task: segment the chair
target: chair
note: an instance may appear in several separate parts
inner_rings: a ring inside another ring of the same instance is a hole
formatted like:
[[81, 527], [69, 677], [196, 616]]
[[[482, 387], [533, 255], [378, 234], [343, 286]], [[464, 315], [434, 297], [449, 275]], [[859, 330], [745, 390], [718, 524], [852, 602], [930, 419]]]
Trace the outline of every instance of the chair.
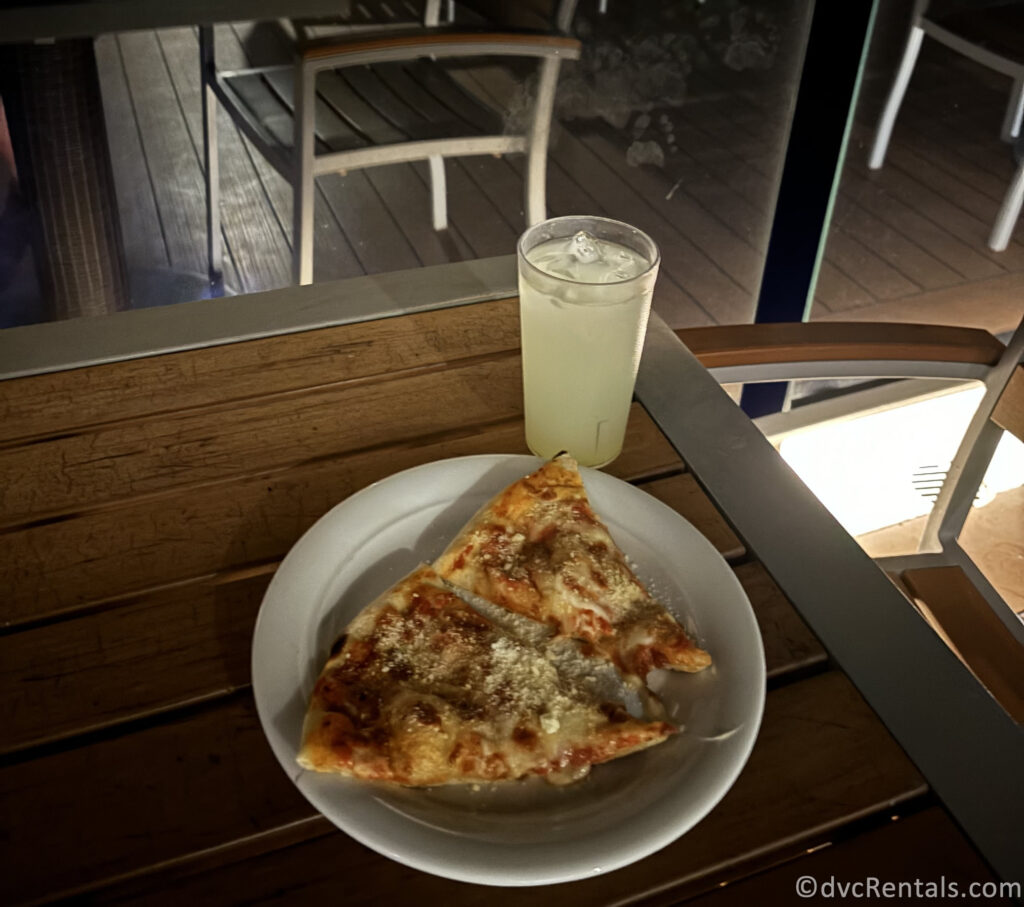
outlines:
[[[222, 285], [216, 128], [216, 108], [218, 101], [267, 160], [293, 187], [293, 273], [296, 284], [308, 284], [313, 280], [313, 210], [315, 177], [325, 174], [393, 163], [428, 161], [430, 172], [433, 226], [439, 231], [447, 226], [444, 159], [448, 157], [519, 152], [526, 154], [525, 209], [529, 225], [546, 217], [545, 185], [547, 146], [560, 61], [579, 58], [580, 43], [566, 36], [576, 0], [562, 0], [553, 29], [545, 32], [502, 32], [436, 27], [431, 24], [373, 31], [358, 30], [340, 38], [308, 40], [299, 28], [290, 65], [226, 72], [217, 70], [212, 28], [200, 28], [207, 191], [208, 248], [211, 284]], [[508, 134], [501, 114], [455, 83], [438, 60], [483, 57], [529, 58], [540, 64], [533, 106], [521, 132]], [[378, 76], [387, 89], [391, 107], [367, 117], [348, 114], [350, 104], [365, 112], [368, 103], [352, 85]], [[427, 22], [437, 21], [439, 2], [428, 3]], [[438, 90], [445, 93], [444, 102], [425, 96]], [[333, 123], [324, 126], [322, 115], [334, 113]], [[421, 98], [404, 103], [403, 96]]]
[[1024, 724], [1024, 625], [957, 542], [986, 470], [1004, 430], [1024, 439], [1024, 320], [1005, 347], [993, 335], [974, 329], [897, 324], [813, 323], [747, 325], [684, 329], [677, 334], [721, 383], [865, 377], [880, 378], [938, 378], [984, 381], [985, 393], [947, 473], [915, 553], [875, 559], [911, 599], [923, 617], [1018, 723]]
[[[971, 4], [955, 0], [916, 0], [910, 32], [901, 62], [879, 121], [869, 157], [869, 167], [876, 170], [882, 167], [896, 118], [923, 42], [925, 35], [1012, 79], [1012, 87], [1001, 130], [1003, 141], [1010, 141], [1020, 136], [1024, 107], [1024, 6], [1017, 0], [985, 0]], [[990, 248], [998, 252], [1006, 249], [1024, 201], [1024, 160], [1018, 155], [1018, 168], [1002, 203], [989, 239]]]

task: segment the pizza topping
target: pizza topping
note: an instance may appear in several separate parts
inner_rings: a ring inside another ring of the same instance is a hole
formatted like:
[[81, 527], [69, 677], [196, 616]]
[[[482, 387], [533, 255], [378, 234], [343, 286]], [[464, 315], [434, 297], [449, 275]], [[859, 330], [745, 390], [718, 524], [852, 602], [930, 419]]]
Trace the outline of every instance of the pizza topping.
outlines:
[[559, 634], [583, 640], [628, 672], [643, 676], [653, 667], [663, 666], [688, 671], [700, 670], [711, 662], [707, 653], [695, 646], [678, 622], [644, 587], [590, 505], [574, 460], [562, 454], [532, 474], [502, 490], [464, 529], [435, 564], [440, 574], [453, 585], [489, 599], [499, 606], [554, 627]]
[[[364, 611], [353, 624], [315, 686], [299, 761], [307, 768], [416, 785], [513, 778], [583, 767], [659, 742], [674, 730], [663, 721], [635, 718], [628, 713], [621, 683], [609, 678], [607, 662], [590, 663], [577, 644], [523, 626], [523, 618], [511, 614], [510, 630], [496, 624], [448, 590], [429, 568], [421, 568]], [[590, 747], [586, 766], [576, 764], [585, 748]]]

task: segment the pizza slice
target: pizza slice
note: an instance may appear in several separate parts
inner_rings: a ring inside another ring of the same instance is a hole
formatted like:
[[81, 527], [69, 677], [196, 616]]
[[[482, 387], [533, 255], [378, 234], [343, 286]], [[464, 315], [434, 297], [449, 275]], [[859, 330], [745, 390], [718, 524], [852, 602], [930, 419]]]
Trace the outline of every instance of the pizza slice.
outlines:
[[541, 631], [532, 622], [494, 621], [464, 602], [427, 565], [413, 572], [362, 611], [336, 643], [314, 689], [306, 717], [298, 762], [307, 769], [416, 786], [513, 779], [537, 774], [562, 783], [584, 776], [592, 766], [661, 742], [676, 729], [666, 721], [635, 718], [626, 709], [622, 681], [609, 663], [585, 657], [577, 644]]
[[445, 580], [515, 612], [551, 626], [557, 633], [585, 641], [626, 672], [643, 678], [652, 668], [661, 667], [696, 672], [712, 663], [708, 653], [696, 646], [673, 616], [648, 593], [590, 504], [576, 462], [569, 454], [560, 454], [530, 475], [508, 486], [486, 505], [467, 524], [433, 566]]

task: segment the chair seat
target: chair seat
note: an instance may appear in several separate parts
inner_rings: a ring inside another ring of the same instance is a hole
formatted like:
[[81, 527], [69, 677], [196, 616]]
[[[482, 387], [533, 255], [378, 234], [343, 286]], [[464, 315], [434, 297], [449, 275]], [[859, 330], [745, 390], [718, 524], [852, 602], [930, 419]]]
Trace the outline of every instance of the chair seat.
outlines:
[[1024, 724], [1024, 649], [1002, 622], [959, 566], [948, 565], [904, 571], [902, 579], [915, 599], [920, 613], [945, 641], [950, 648], [1018, 723]]
[[1014, 0], [1011, 2], [1001, 2], [979, 9], [975, 6], [945, 13], [929, 14], [926, 18], [972, 43], [1015, 63], [1024, 65], [1024, 3]]
[[[318, 153], [389, 145], [407, 141], [434, 139], [452, 135], [499, 135], [504, 131], [501, 114], [460, 85], [441, 62], [424, 59], [406, 63], [382, 63], [369, 66], [354, 66], [322, 73], [317, 83], [316, 130]], [[293, 144], [293, 68], [285, 67], [228, 76], [224, 80], [252, 120], [259, 125], [269, 142], [282, 152], [277, 169], [282, 169]]]

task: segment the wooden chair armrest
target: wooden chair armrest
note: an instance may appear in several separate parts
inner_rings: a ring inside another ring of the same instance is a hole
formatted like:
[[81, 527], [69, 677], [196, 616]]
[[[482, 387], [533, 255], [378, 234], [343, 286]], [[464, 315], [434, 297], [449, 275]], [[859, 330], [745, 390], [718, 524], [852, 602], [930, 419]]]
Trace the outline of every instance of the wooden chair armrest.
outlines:
[[301, 52], [302, 63], [322, 68], [414, 59], [421, 56], [450, 57], [497, 55], [506, 56], [527, 56], [578, 59], [582, 45], [575, 39], [559, 35], [510, 32], [495, 33], [481, 32], [428, 31], [418, 30], [411, 33], [381, 34], [306, 46]]
[[981, 329], [901, 323], [813, 322], [728, 325], [680, 329], [675, 332], [706, 368], [713, 368], [771, 363], [880, 360], [965, 363], [994, 366], [1004, 350], [1003, 343], [987, 332]]

